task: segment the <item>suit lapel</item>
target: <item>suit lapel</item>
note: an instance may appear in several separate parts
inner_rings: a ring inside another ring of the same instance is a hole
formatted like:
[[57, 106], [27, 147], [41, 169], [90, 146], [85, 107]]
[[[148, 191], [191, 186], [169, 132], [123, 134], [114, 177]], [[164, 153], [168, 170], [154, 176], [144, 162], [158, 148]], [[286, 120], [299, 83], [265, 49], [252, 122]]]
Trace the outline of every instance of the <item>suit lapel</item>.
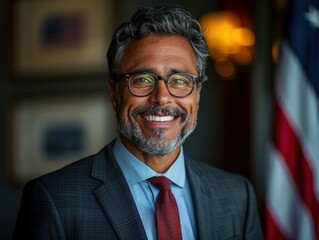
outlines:
[[205, 178], [199, 170], [197, 170], [196, 164], [192, 161], [186, 160], [186, 168], [188, 179], [190, 186], [192, 194], [196, 220], [197, 226], [198, 238], [202, 240], [209, 239], [217, 239], [216, 220], [213, 215], [214, 207], [211, 203], [212, 202], [211, 197], [212, 192], [209, 188]]
[[147, 239], [142, 222], [140, 218], [128, 185], [118, 165], [117, 164], [112, 151], [113, 144], [109, 144], [104, 150], [97, 154], [92, 169], [92, 176], [104, 182], [94, 191], [96, 198], [109, 220], [119, 239]]

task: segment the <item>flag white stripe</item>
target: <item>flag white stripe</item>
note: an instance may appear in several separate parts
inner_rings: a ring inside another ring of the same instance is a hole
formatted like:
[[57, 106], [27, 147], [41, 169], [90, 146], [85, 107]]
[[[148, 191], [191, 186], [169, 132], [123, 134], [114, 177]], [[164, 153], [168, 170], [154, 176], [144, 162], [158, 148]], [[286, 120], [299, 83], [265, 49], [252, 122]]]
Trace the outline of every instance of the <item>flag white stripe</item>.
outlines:
[[[282, 233], [290, 239], [301, 239], [314, 240], [314, 228], [311, 216], [307, 207], [305, 207], [303, 202], [300, 198], [298, 192], [296, 190], [288, 168], [279, 152], [270, 144], [268, 149], [269, 155], [269, 169], [267, 169], [268, 176], [267, 195], [267, 200], [266, 202], [268, 210], [272, 215]], [[295, 230], [298, 229], [297, 236]]]
[[292, 125], [295, 133], [298, 137], [305, 156], [313, 173], [314, 179], [314, 191], [317, 197], [317, 202], [319, 198], [319, 145], [318, 147], [319, 139], [319, 107], [318, 98], [312, 86], [307, 79], [302, 67], [298, 59], [292, 50], [286, 42], [282, 42], [281, 60], [279, 64], [277, 79], [278, 86], [277, 91], [277, 97], [279, 102], [283, 107], [286, 117]]

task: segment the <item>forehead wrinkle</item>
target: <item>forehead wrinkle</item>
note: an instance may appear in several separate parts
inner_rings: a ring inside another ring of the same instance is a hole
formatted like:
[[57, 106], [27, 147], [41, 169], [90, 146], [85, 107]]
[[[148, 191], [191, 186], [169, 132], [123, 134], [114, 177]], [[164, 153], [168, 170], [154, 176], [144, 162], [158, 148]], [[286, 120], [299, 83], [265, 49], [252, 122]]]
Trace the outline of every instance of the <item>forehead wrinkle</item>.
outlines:
[[166, 37], [160, 37], [154, 38], [146, 37], [139, 40], [135, 40], [129, 43], [129, 44], [126, 48], [122, 63], [119, 70], [122, 72], [130, 72], [142, 69], [149, 69], [152, 73], [161, 74], [169, 74], [175, 72], [184, 72], [197, 73], [197, 70], [195, 60], [195, 55], [187, 40], [180, 37], [164, 36]]
[[[194, 62], [194, 65], [185, 64], [183, 57], [175, 55], [166, 55], [168, 54], [158, 55], [151, 54], [149, 55], [145, 54], [141, 56], [135, 56], [134, 61], [128, 62], [124, 64], [128, 70], [126, 72], [132, 73], [133, 72], [143, 72], [143, 71], [152, 73], [156, 75], [168, 75], [174, 73], [179, 73], [186, 72], [194, 74], [197, 74], [197, 69]], [[192, 60], [195, 61], [194, 57]]]

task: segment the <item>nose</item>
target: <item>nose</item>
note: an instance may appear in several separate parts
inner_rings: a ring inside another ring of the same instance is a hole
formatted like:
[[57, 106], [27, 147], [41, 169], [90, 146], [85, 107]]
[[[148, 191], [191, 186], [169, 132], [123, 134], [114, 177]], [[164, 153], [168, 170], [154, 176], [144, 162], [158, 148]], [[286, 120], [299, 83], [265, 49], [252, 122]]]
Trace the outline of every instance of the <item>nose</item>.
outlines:
[[172, 97], [167, 88], [164, 81], [162, 80], [158, 80], [157, 85], [150, 96], [149, 101], [150, 99], [151, 104], [158, 105], [164, 105], [172, 102]]

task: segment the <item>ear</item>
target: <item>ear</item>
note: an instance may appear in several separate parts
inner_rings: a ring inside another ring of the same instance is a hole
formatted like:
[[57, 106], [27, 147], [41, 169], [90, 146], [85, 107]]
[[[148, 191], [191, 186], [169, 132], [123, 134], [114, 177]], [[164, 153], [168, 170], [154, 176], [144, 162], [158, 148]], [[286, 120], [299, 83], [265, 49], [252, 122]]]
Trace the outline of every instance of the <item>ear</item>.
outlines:
[[108, 90], [112, 105], [113, 110], [116, 111], [118, 105], [117, 92], [116, 94], [115, 84], [113, 80], [111, 78], [109, 81], [109, 86]]

